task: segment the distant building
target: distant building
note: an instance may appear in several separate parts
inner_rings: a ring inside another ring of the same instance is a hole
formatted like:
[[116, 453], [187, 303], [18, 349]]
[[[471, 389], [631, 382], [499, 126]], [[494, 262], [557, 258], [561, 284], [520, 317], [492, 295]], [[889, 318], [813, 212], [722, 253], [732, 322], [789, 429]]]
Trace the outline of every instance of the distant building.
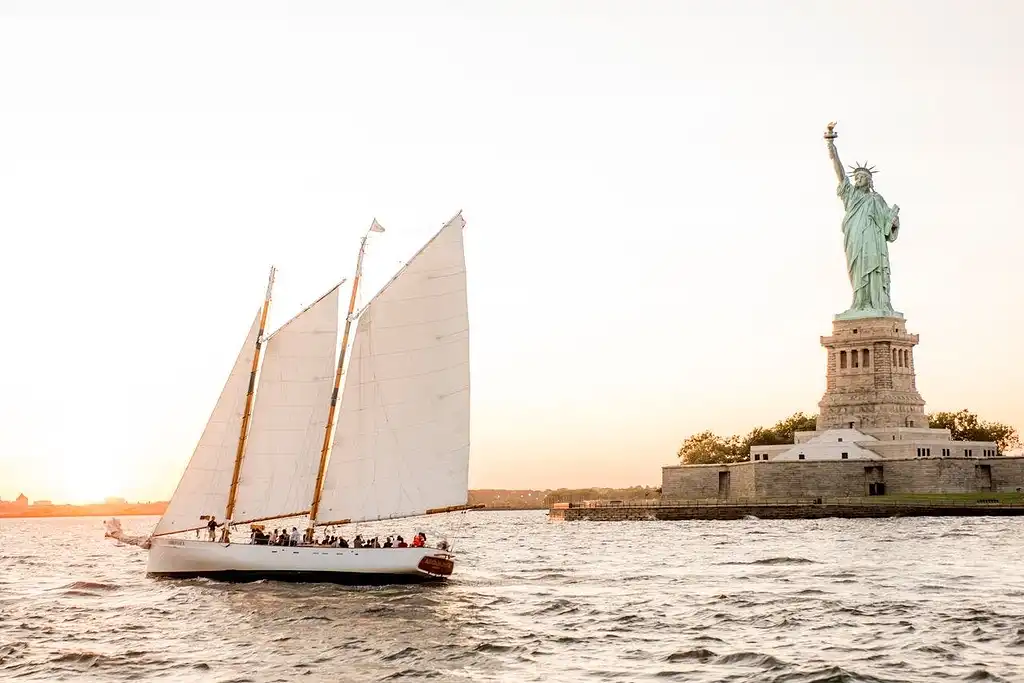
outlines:
[[52, 501], [43, 499], [41, 500], [37, 500], [32, 503], [32, 507], [52, 507], [53, 505]]
[[14, 501], [0, 501], [0, 512], [9, 514], [23, 512], [28, 506], [28, 499], [22, 494]]

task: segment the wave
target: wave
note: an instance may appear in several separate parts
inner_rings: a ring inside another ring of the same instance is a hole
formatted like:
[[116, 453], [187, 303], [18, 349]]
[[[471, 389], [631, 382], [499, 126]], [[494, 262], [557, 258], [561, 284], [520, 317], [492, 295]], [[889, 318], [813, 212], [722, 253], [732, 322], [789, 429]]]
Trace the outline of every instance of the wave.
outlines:
[[416, 656], [420, 651], [414, 647], [408, 646], [396, 652], [390, 654], [383, 657], [383, 661], [395, 661], [397, 660]]
[[493, 653], [507, 653], [518, 649], [516, 646], [485, 642], [478, 645], [474, 648], [474, 652]]
[[794, 565], [821, 564], [819, 562], [805, 558], [795, 557], [774, 557], [748, 561], [737, 561], [721, 562], [716, 564], [723, 565]]
[[92, 591], [114, 591], [119, 590], [121, 586], [114, 584], [103, 583], [99, 582], [81, 581], [76, 581], [63, 587], [65, 589], [69, 590]]
[[701, 663], [705, 663], [717, 657], [717, 654], [710, 650], [703, 648], [695, 648], [695, 649], [682, 652], [673, 653], [667, 656], [664, 661], [674, 663], [689, 661], [697, 661]]
[[559, 615], [570, 614], [578, 612], [579, 608], [577, 604], [566, 599], [559, 598], [533, 610], [524, 613], [529, 616], [551, 615], [552, 614]]
[[974, 671], [965, 678], [966, 681], [995, 681], [1001, 683], [1007, 680], [984, 669], [979, 669]]
[[837, 666], [831, 666], [824, 668], [806, 671], [785, 673], [772, 679], [772, 683], [903, 683], [904, 679], [897, 679], [881, 678], [848, 670]]
[[380, 679], [381, 680], [395, 680], [403, 678], [415, 678], [417, 679], [424, 678], [430, 679], [442, 677], [442, 673], [437, 671], [420, 669], [406, 669], [401, 671], [395, 672]]
[[734, 665], [756, 667], [770, 670], [788, 666], [786, 663], [771, 655], [754, 652], [739, 652], [721, 656], [714, 663], [724, 665]]

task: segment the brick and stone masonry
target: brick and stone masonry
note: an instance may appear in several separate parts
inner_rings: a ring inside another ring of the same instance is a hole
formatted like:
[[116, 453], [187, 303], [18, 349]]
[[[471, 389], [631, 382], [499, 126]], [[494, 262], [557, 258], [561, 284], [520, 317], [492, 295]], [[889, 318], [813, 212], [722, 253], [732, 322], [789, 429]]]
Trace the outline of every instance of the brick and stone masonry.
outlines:
[[818, 430], [849, 427], [859, 429], [906, 427], [928, 427], [924, 412], [925, 402], [917, 391], [912, 348], [920, 342], [917, 334], [908, 334], [903, 317], [833, 320], [833, 335], [820, 338], [826, 350], [826, 391], [819, 404]]
[[1024, 490], [1024, 457], [972, 458], [942, 457], [868, 461], [849, 460], [845, 461], [749, 462], [724, 465], [669, 466], [663, 468], [662, 500], [769, 500], [860, 497], [870, 496], [870, 484], [882, 482], [888, 495], [933, 493], [1016, 492]]

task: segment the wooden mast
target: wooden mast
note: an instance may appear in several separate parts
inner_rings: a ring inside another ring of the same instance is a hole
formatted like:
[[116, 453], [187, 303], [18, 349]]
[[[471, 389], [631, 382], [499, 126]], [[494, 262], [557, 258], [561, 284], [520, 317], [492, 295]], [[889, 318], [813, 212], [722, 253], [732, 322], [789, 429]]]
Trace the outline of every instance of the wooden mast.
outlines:
[[383, 228], [374, 220], [368, 231], [362, 238], [356, 264], [355, 272], [337, 366], [335, 379], [316, 480], [309, 516], [309, 525], [306, 531], [307, 541], [311, 540], [312, 533], [317, 519], [321, 497], [321, 490], [326, 466], [331, 434], [337, 409], [337, 404], [340, 385], [344, 370], [344, 362], [355, 306], [358, 288], [361, 278], [361, 269], [367, 240], [370, 232], [384, 232]]
[[235, 505], [239, 475], [244, 453], [253, 400], [255, 385], [255, 380], [258, 368], [265, 327], [271, 298], [271, 293], [276, 269], [272, 266], [270, 272], [265, 298], [262, 309], [249, 382], [234, 465], [225, 514], [225, 524], [231, 520]]

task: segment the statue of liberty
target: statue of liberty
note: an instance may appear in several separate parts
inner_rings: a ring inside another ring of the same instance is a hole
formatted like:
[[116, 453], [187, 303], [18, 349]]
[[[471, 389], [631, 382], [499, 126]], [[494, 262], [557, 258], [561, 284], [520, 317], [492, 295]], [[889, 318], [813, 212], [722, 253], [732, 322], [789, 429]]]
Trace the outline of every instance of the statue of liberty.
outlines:
[[864, 163], [851, 167], [852, 181], [846, 174], [838, 156], [834, 141], [837, 136], [834, 122], [828, 125], [825, 139], [839, 184], [837, 194], [843, 202], [845, 213], [842, 224], [848, 273], [853, 292], [851, 308], [835, 317], [841, 319], [872, 317], [903, 317], [892, 308], [890, 297], [890, 266], [887, 242], [896, 241], [899, 228], [899, 207], [895, 204], [890, 208], [880, 194], [874, 191], [873, 180], [874, 168]]

